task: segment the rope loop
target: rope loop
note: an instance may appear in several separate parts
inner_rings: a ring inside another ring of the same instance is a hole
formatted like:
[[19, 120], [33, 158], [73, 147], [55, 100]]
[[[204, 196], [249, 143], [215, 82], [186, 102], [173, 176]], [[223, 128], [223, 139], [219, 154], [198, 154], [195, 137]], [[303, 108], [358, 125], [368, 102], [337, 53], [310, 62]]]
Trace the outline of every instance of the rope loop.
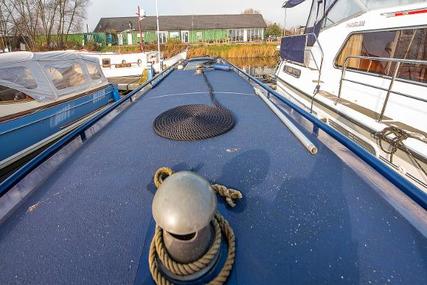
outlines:
[[[427, 143], [427, 140], [425, 136], [420, 134], [408, 132], [400, 128], [394, 126], [390, 126], [385, 128], [381, 131], [377, 132], [374, 136], [377, 140], [378, 145], [380, 146], [381, 150], [390, 156], [390, 162], [394, 163], [393, 162], [393, 157], [400, 147], [410, 158], [413, 164], [427, 177], [427, 173], [426, 171], [414, 156], [412, 152], [403, 142], [409, 138], [417, 139], [421, 141]], [[383, 142], [387, 142], [389, 145], [388, 149], [384, 147]]]
[[161, 167], [155, 172], [154, 179], [153, 178], [156, 189], [157, 187], [158, 189], [165, 179], [173, 174], [173, 170], [171, 168], [165, 167]]
[[[172, 283], [162, 275], [158, 268], [158, 261], [170, 272], [178, 276], [186, 276], [194, 274], [206, 268], [213, 260], [220, 250], [222, 237], [223, 235], [227, 241], [228, 249], [227, 258], [220, 272], [214, 279], [209, 282], [210, 285], [221, 285], [225, 283], [232, 269], [234, 263], [236, 247], [234, 231], [226, 219], [217, 211], [212, 222], [215, 233], [214, 241], [207, 252], [202, 257], [195, 261], [187, 264], [180, 263], [173, 260], [168, 253], [163, 240], [163, 231], [160, 227], [156, 226], [155, 233], [151, 242], [149, 252], [149, 267], [152, 277], [156, 284], [161, 285], [171, 285]], [[236, 189], [232, 189], [220, 184], [214, 184], [210, 186], [217, 194], [224, 198], [231, 207], [235, 206], [237, 200], [242, 198], [242, 193]], [[154, 183], [157, 189], [166, 178], [173, 174], [173, 169], [166, 167], [162, 167], [157, 170], [154, 176]]]
[[242, 198], [243, 197], [241, 192], [235, 189], [229, 188], [223, 185], [218, 184], [214, 184], [210, 186], [215, 192], [225, 199], [227, 203], [230, 207], [234, 207], [236, 206], [236, 202], [237, 200]]

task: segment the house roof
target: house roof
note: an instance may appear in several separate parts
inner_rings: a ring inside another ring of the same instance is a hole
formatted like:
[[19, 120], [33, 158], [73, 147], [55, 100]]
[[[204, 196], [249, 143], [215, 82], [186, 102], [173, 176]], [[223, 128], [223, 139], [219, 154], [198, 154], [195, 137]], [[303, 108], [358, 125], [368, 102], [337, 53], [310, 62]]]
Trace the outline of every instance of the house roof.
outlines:
[[[228, 15], [197, 15], [163, 16], [159, 16], [160, 28], [161, 31], [185, 30], [210, 29], [224, 29], [247, 28], [265, 28], [266, 24], [261, 14], [230, 14]], [[130, 29], [138, 29], [137, 17], [112, 17], [108, 18], [101, 18], [94, 31], [95, 32], [105, 32], [112, 31], [119, 32]], [[142, 30], [147, 31], [157, 29], [155, 16], [147, 16], [142, 21]]]

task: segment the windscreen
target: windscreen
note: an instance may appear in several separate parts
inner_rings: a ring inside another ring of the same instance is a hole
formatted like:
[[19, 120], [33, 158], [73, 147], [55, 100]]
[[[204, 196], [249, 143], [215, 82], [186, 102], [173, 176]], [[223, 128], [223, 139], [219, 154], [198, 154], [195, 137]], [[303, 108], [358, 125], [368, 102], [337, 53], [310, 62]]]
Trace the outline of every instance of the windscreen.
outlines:
[[368, 9], [372, 9], [385, 8], [400, 5], [410, 4], [414, 3], [427, 2], [424, 0], [361, 0], [361, 2], [365, 4]]
[[[98, 62], [83, 58], [73, 58], [75, 59], [66, 58], [62, 60], [56, 56], [55, 58], [37, 54], [42, 59], [36, 60], [29, 60], [21, 62], [11, 62], [8, 67], [7, 64], [0, 65], [0, 85], [19, 91], [38, 101], [52, 101], [64, 96], [77, 93], [82, 93], [97, 87], [108, 83], [102, 72]], [[11, 95], [4, 95], [9, 100]]]

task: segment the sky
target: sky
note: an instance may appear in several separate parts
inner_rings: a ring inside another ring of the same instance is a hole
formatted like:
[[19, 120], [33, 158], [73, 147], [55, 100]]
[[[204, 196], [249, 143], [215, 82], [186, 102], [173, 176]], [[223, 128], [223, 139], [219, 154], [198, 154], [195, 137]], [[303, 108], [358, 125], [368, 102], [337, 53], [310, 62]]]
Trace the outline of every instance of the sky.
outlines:
[[[281, 7], [284, 0], [158, 0], [159, 10], [159, 15], [180, 15], [203, 14], [228, 14], [241, 13], [244, 9], [252, 8], [260, 11], [267, 22], [275, 22], [280, 23], [283, 27], [285, 15], [285, 11]], [[87, 23], [89, 26], [89, 30], [93, 30], [101, 17], [113, 17], [134, 16], [139, 4], [145, 11], [148, 16], [156, 14], [155, 5], [155, 0], [91, 0], [87, 12]], [[306, 1], [306, 3], [292, 9], [288, 9], [287, 14], [286, 26], [289, 27], [305, 24], [311, 1]]]

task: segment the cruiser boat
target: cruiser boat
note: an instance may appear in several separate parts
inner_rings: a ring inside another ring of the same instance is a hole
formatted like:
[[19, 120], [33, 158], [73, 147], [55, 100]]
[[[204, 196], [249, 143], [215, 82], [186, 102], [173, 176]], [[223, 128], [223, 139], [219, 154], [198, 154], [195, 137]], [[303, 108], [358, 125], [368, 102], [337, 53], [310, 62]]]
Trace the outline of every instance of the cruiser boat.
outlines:
[[84, 124], [58, 140], [20, 168], [0, 184], [0, 284], [40, 284], [266, 284], [427, 284], [427, 194], [385, 165], [372, 154], [315, 116], [235, 66], [221, 59], [197, 58], [174, 65], [111, 105]]
[[139, 77], [141, 76], [143, 72], [148, 66], [157, 62], [157, 52], [124, 53], [119, 53], [107, 52], [103, 53], [99, 52], [85, 52], [85, 53], [98, 59], [105, 77], [109, 78], [134, 76]]
[[[387, 1], [371, 0], [313, 1], [304, 34], [284, 37], [281, 44], [281, 63], [276, 72], [277, 82], [277, 89], [282, 96], [295, 102], [364, 148], [417, 186], [427, 191], [427, 102], [425, 94], [427, 94], [427, 2], [414, 0], [391, 0]], [[298, 0], [285, 1], [284, 8], [290, 9], [306, 1]]]
[[[140, 77], [144, 71], [152, 66], [155, 72], [160, 72], [160, 66], [158, 62], [158, 52], [154, 51], [149, 52], [133, 53], [95, 53], [92, 52], [83, 53], [98, 58], [99, 62], [101, 65], [103, 73], [109, 79], [119, 77]], [[163, 61], [163, 65], [167, 67], [171, 66], [177, 62], [186, 58], [188, 52], [184, 51]]]
[[74, 52], [57, 51], [36, 53], [28, 52], [17, 52], [0, 54], [0, 170], [55, 140], [87, 120], [112, 101], [120, 99], [117, 88], [108, 83], [101, 70], [97, 59]]

